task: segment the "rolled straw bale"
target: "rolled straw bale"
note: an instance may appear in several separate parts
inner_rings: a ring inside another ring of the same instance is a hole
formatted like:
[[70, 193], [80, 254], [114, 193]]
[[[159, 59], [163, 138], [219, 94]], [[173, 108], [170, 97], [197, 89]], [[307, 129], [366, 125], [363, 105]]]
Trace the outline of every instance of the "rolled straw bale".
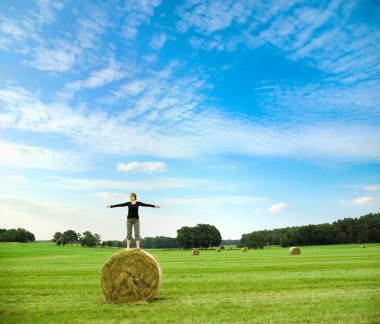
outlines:
[[293, 255], [299, 255], [301, 252], [300, 248], [296, 247], [291, 247], [289, 251], [290, 254]]
[[222, 249], [220, 247], [216, 249], [216, 252], [222, 252]]
[[199, 255], [200, 254], [200, 250], [198, 248], [194, 248], [192, 251], [192, 255]]
[[248, 252], [248, 247], [244, 247], [240, 250], [243, 252]]
[[158, 291], [162, 282], [162, 273], [161, 268], [156, 258], [149, 253], [139, 249], [124, 250], [112, 256], [102, 268], [100, 279], [104, 298], [109, 303], [119, 304], [124, 303], [148, 303], [154, 298]]

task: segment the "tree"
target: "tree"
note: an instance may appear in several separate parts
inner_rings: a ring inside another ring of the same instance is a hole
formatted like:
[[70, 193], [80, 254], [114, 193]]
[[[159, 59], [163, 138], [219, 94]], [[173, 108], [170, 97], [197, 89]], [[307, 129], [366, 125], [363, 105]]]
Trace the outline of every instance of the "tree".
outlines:
[[185, 226], [177, 230], [177, 235], [176, 239], [177, 243], [178, 246], [184, 248], [189, 248], [193, 247], [194, 241], [194, 235], [193, 230], [191, 227]]
[[263, 249], [266, 243], [264, 236], [262, 233], [252, 233], [248, 235], [246, 239], [246, 244], [244, 245], [250, 248], [259, 249], [257, 248]]
[[95, 241], [95, 245], [98, 246], [101, 244], [101, 236], [99, 234], [95, 233], [94, 235]]
[[100, 235], [98, 234], [94, 234], [94, 235], [89, 231], [87, 231], [83, 233], [83, 234], [80, 241], [81, 245], [82, 246], [86, 246], [93, 247], [99, 245], [100, 245]]
[[289, 244], [292, 245], [300, 245], [302, 242], [303, 238], [301, 234], [300, 233], [299, 228], [295, 227], [293, 227], [289, 229], [286, 234], [288, 238]]
[[380, 214], [371, 214], [373, 213], [366, 215], [359, 218], [359, 229], [358, 240], [360, 236], [360, 243], [365, 242], [371, 243], [378, 242], [380, 241]]
[[56, 232], [53, 237], [52, 241], [56, 243], [56, 244], [60, 246], [60, 245], [64, 245], [64, 238], [63, 233], [59, 232]]
[[220, 246], [222, 239], [221, 235], [219, 231], [215, 226], [207, 224], [198, 224], [194, 229], [194, 231], [195, 241], [203, 248], [213, 247]]
[[69, 244], [78, 243], [79, 237], [78, 233], [72, 230], [68, 230], [64, 232], [63, 235], [65, 243], [66, 244], [71, 243]]
[[288, 247], [290, 245], [287, 235], [283, 234], [285, 235], [282, 235], [280, 239], [280, 243], [281, 247]]
[[220, 233], [215, 226], [207, 224], [198, 224], [194, 227], [189, 227], [185, 226], [178, 230], [177, 231], [177, 239], [176, 237], [178, 247], [187, 248], [195, 247], [199, 247], [206, 248], [214, 246], [219, 246], [222, 240], [221, 234]]
[[19, 228], [17, 229], [11, 229], [7, 230], [5, 229], [1, 229], [0, 234], [0, 241], [5, 242], [20, 242], [25, 243], [35, 241], [35, 237], [34, 234], [28, 231], [23, 228]]

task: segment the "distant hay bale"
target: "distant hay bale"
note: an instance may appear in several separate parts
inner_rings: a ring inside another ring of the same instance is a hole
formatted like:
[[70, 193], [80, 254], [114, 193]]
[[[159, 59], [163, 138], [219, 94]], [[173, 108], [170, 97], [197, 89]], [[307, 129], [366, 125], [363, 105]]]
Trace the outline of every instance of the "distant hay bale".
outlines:
[[243, 252], [248, 252], [248, 247], [244, 247], [240, 250]]
[[216, 252], [222, 252], [222, 250], [219, 246], [216, 250]]
[[124, 303], [148, 303], [154, 298], [158, 291], [162, 282], [162, 272], [159, 264], [155, 257], [145, 251], [137, 249], [131, 250], [124, 250], [112, 256], [102, 268], [100, 280], [104, 298], [109, 303], [119, 304]]
[[293, 255], [299, 255], [301, 252], [300, 248], [296, 247], [291, 247], [289, 251], [290, 254]]
[[192, 255], [199, 255], [200, 254], [200, 250], [198, 248], [194, 248], [192, 251]]

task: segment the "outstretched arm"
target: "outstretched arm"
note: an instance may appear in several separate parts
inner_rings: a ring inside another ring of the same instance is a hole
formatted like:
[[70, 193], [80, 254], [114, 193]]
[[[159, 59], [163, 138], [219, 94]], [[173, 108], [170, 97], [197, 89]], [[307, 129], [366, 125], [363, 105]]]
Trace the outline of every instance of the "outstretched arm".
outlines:
[[121, 204], [113, 205], [109, 205], [105, 206], [108, 208], [121, 207], [129, 206], [128, 205], [128, 203], [125, 203]]
[[156, 205], [148, 204], [140, 202], [140, 206], [146, 207], [150, 207], [159, 208], [161, 207], [158, 205]]

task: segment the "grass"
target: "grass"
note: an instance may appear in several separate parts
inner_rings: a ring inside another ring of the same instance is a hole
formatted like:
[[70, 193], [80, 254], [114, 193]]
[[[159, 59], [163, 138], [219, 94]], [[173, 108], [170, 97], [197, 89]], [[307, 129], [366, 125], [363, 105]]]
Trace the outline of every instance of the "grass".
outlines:
[[59, 247], [49, 243], [0, 243], [0, 323], [151, 323], [361, 323], [380, 323], [380, 244], [368, 244], [364, 249], [357, 245], [346, 245], [302, 247], [300, 255], [290, 256], [287, 249], [281, 248], [254, 250], [243, 253], [238, 250], [227, 250], [220, 253], [213, 251], [201, 251], [200, 256], [192, 256], [191, 251], [171, 250], [148, 250], [158, 259], [163, 271], [163, 284], [155, 300], [147, 305], [111, 305], [104, 302], [100, 286], [99, 277], [102, 266], [118, 250], [106, 248], [85, 248], [74, 246]]

